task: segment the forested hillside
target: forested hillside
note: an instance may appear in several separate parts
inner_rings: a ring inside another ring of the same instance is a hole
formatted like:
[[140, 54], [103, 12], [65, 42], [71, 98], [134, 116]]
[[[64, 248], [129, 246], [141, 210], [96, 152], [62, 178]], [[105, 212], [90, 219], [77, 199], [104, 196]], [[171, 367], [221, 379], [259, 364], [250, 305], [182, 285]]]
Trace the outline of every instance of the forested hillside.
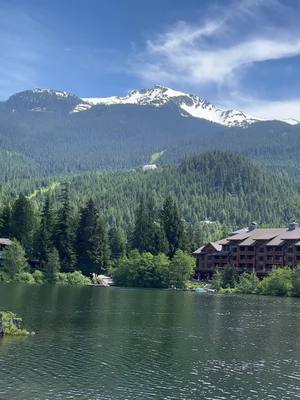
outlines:
[[[0, 163], [5, 165], [7, 150], [26, 160], [21, 172], [18, 167], [19, 159], [15, 160], [16, 166], [12, 165], [12, 177], [17, 173], [19, 177], [29, 176], [42, 177], [62, 175], [101, 170], [126, 170], [139, 167], [149, 162], [153, 154], [163, 152], [158, 162], [162, 165], [178, 164], [188, 155], [215, 149], [235, 151], [255, 160], [269, 167], [287, 171], [290, 175], [297, 176], [300, 170], [300, 124], [292, 125], [278, 121], [263, 121], [241, 126], [226, 126], [200, 118], [193, 117], [174, 103], [167, 103], [159, 106], [131, 104], [96, 105], [83, 111], [74, 112], [74, 107], [80, 107], [81, 98], [62, 92], [40, 91], [25, 91], [15, 95], [7, 101], [0, 104], [0, 147], [4, 152], [0, 152]], [[0, 174], [1, 181], [6, 179]]]
[[[300, 218], [300, 186], [298, 182], [281, 174], [272, 174], [266, 171], [238, 155], [227, 152], [214, 151], [188, 158], [178, 166], [163, 166], [154, 171], [143, 172], [139, 169], [125, 172], [109, 172], [87, 173], [67, 178], [70, 185], [70, 196], [72, 205], [76, 211], [88, 198], [93, 198], [105, 220], [110, 225], [116, 224], [125, 230], [131, 227], [134, 221], [134, 213], [140, 198], [145, 194], [152, 196], [157, 207], [161, 206], [164, 199], [170, 194], [176, 201], [186, 224], [195, 226], [205, 220], [214, 221], [232, 228], [243, 226], [254, 220], [261, 224], [267, 224], [278, 225], [285, 224], [292, 218]], [[60, 189], [61, 184], [65, 179], [60, 178], [56, 180], [49, 179], [39, 180], [17, 180], [6, 185], [2, 185], [2, 202], [6, 202], [17, 196], [18, 192], [24, 192], [38, 206], [49, 191], [53, 197], [54, 205]], [[42, 192], [35, 189], [43, 187]]]

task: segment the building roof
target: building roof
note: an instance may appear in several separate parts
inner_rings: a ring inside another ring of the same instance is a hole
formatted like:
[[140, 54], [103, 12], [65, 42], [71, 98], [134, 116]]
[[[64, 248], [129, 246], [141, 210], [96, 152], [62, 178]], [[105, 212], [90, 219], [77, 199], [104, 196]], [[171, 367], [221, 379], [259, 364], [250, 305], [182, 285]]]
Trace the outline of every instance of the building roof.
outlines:
[[6, 238], [0, 238], [0, 245], [11, 245], [12, 243], [12, 241], [10, 239]]
[[294, 229], [282, 228], [268, 228], [248, 230], [244, 229], [236, 231], [226, 238], [217, 242], [211, 242], [197, 250], [192, 254], [199, 254], [209, 245], [213, 246], [217, 252], [222, 251], [222, 246], [227, 244], [234, 243], [239, 246], [251, 246], [255, 245], [258, 240], [258, 243], [262, 242], [268, 246], [280, 246], [286, 242], [286, 241], [291, 240], [298, 246], [300, 246], [300, 227], [296, 226]]
[[210, 242], [206, 244], [206, 245], [199, 248], [197, 250], [193, 252], [193, 255], [200, 254], [204, 248], [209, 247], [207, 246], [211, 246], [218, 252], [222, 250], [222, 244], [221, 244], [218, 242]]

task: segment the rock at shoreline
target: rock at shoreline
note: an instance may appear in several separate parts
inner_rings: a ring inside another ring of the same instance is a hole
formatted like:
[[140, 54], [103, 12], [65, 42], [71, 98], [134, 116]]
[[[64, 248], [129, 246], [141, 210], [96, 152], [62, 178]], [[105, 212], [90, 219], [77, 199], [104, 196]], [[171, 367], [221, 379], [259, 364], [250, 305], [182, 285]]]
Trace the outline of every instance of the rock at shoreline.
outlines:
[[11, 312], [7, 311], [0, 311], [0, 338], [6, 336], [23, 336], [31, 334], [26, 329], [22, 328], [22, 319], [20, 318], [15, 314]]

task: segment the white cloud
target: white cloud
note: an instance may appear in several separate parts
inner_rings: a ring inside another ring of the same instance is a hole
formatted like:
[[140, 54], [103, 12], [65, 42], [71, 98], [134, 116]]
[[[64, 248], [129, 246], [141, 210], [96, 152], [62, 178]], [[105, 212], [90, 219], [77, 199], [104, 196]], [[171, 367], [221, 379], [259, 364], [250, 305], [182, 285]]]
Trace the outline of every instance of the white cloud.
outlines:
[[225, 22], [209, 21], [199, 28], [195, 26], [182, 22], [171, 29], [146, 43], [146, 50], [140, 54], [139, 60], [135, 67], [135, 72], [146, 81], [154, 81], [162, 78], [166, 79], [172, 83], [178, 80], [197, 85], [205, 83], [222, 83], [231, 79], [241, 69], [255, 63], [300, 55], [300, 35], [293, 32], [289, 35], [279, 29], [275, 32], [273, 29], [261, 35], [255, 33], [245, 38], [234, 38], [239, 40], [231, 45], [215, 43], [210, 43], [214, 40], [218, 42], [220, 34], [228, 28]]
[[251, 104], [244, 104], [243, 107], [244, 110], [251, 114], [264, 119], [283, 119], [294, 118], [300, 121], [300, 97], [295, 99], [286, 100], [278, 101], [271, 101], [256, 99], [252, 100]]
[[252, 66], [263, 62], [300, 56], [300, 28], [296, 18], [300, 9], [294, 10], [278, 0], [245, 0], [223, 4], [223, 8], [213, 9], [213, 15], [201, 21], [197, 24], [180, 21], [163, 32], [155, 35], [146, 41], [144, 50], [137, 54], [133, 64], [133, 72], [146, 84], [160, 83], [184, 89], [184, 85], [202, 96], [207, 96], [205, 89], [208, 89], [219, 103], [230, 102], [237, 108], [243, 109], [263, 118], [286, 118], [291, 117], [300, 118], [299, 100], [270, 101], [262, 99], [252, 99], [248, 103], [232, 93], [247, 93], [247, 88], [243, 87], [245, 77]]

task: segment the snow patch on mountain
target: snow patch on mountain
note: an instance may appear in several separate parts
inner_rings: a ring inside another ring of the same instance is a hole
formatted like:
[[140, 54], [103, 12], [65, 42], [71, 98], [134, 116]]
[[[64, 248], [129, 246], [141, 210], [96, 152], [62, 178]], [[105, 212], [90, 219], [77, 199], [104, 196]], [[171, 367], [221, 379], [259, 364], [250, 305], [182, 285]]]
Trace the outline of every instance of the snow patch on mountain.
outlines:
[[170, 103], [174, 103], [186, 113], [196, 118], [201, 118], [209, 121], [227, 126], [246, 126], [262, 120], [236, 110], [225, 110], [217, 107], [205, 100], [197, 96], [174, 90], [170, 88], [161, 86], [155, 86], [154, 88], [148, 89], [134, 90], [124, 97], [114, 96], [106, 98], [83, 98], [82, 100], [91, 106], [98, 105], [131, 104], [142, 105], [150, 105], [158, 107]]
[[281, 120], [281, 121], [286, 123], [290, 125], [296, 125], [300, 124], [300, 121], [297, 120], [292, 118], [287, 118], [289, 119], [285, 119]]
[[61, 97], [65, 98], [73, 96], [73, 95], [65, 91], [56, 90], [50, 89], [46, 89], [36, 88], [32, 90], [33, 93], [44, 94], [48, 94], [54, 96]]

